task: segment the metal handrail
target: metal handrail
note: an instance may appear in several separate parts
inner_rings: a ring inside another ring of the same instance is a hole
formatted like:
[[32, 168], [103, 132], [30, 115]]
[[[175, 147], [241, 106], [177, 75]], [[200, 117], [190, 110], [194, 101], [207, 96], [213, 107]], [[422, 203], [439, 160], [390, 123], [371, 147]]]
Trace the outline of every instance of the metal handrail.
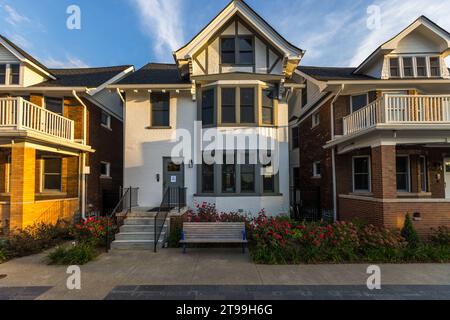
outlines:
[[[139, 188], [134, 188], [130, 187], [126, 189], [118, 203], [114, 209], [111, 214], [106, 216], [107, 220], [106, 243], [106, 251], [108, 252], [115, 235], [123, 224], [123, 223], [131, 209], [138, 206], [138, 192]], [[118, 217], [119, 212], [123, 214]]]

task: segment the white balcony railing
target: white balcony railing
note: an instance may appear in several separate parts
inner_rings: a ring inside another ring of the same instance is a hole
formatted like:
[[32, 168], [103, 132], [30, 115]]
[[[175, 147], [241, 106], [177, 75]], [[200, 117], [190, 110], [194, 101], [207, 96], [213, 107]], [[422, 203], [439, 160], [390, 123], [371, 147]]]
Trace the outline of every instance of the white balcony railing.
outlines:
[[74, 142], [74, 121], [71, 120], [29, 102], [20, 97], [17, 98], [0, 98], [0, 130], [10, 129], [15, 130], [30, 130], [53, 137]]
[[344, 135], [353, 134], [380, 124], [441, 124], [450, 123], [450, 95], [390, 95], [386, 94], [381, 98], [353, 113], [343, 119]]

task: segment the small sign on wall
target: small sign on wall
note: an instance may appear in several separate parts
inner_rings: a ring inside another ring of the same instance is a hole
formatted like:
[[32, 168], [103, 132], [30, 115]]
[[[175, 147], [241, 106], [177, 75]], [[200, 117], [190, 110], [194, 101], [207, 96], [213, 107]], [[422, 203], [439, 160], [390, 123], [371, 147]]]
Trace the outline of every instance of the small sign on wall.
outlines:
[[177, 181], [177, 176], [171, 176], [171, 183], [176, 183]]
[[90, 166], [85, 166], [84, 169], [84, 173], [85, 175], [89, 175], [91, 172], [90, 173], [91, 169], [90, 171]]

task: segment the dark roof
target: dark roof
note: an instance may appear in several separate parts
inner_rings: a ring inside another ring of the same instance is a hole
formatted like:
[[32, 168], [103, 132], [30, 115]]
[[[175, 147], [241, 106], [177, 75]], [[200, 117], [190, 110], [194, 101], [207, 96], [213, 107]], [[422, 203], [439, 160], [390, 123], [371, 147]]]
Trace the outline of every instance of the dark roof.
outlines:
[[47, 72], [53, 75], [51, 71], [45, 66], [33, 57], [26, 52], [11, 41], [7, 38], [2, 35], [0, 35], [0, 38], [6, 42], [6, 43], [12, 47], [24, 57], [32, 62]]
[[149, 63], [140, 69], [121, 80], [118, 84], [128, 85], [147, 84], [183, 84], [190, 83], [188, 79], [181, 78], [178, 68], [175, 64], [167, 64]]
[[323, 67], [303, 66], [299, 66], [298, 70], [320, 81], [339, 80], [370, 80], [375, 78], [365, 75], [352, 73], [357, 69], [352, 67]]
[[103, 84], [125, 70], [131, 67], [130, 65], [125, 65], [121, 66], [102, 67], [92, 68], [82, 68], [60, 69], [50, 69], [51, 73], [58, 79], [55, 80], [51, 80], [35, 85], [35, 87], [80, 87], [95, 88]]

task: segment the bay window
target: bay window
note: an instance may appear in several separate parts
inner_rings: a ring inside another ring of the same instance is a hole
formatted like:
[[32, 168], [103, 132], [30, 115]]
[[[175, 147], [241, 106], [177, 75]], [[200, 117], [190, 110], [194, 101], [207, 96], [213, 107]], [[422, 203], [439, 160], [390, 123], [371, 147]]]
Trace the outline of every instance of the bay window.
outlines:
[[236, 123], [236, 88], [222, 88], [221, 91], [221, 122], [224, 123], [231, 124]]
[[370, 160], [369, 156], [361, 156], [359, 157], [354, 157], [352, 166], [353, 168], [353, 192], [370, 192], [371, 188], [370, 164]]
[[222, 172], [222, 192], [225, 193], [235, 193], [236, 191], [236, 170], [234, 154], [235, 153], [231, 153], [225, 152], [223, 157]]
[[397, 187], [397, 191], [402, 192], [410, 192], [410, 174], [409, 157], [407, 156], [397, 156], [396, 159], [396, 173]]
[[253, 88], [241, 88], [240, 91], [240, 122], [243, 123], [248, 123], [250, 124], [255, 123], [255, 89]]
[[203, 125], [212, 125], [214, 122], [214, 116], [215, 94], [215, 90], [213, 89], [207, 89], [202, 92], [202, 121]]
[[273, 94], [272, 90], [271, 90], [266, 89], [262, 91], [262, 123], [266, 125], [273, 125], [274, 123], [274, 111]]

